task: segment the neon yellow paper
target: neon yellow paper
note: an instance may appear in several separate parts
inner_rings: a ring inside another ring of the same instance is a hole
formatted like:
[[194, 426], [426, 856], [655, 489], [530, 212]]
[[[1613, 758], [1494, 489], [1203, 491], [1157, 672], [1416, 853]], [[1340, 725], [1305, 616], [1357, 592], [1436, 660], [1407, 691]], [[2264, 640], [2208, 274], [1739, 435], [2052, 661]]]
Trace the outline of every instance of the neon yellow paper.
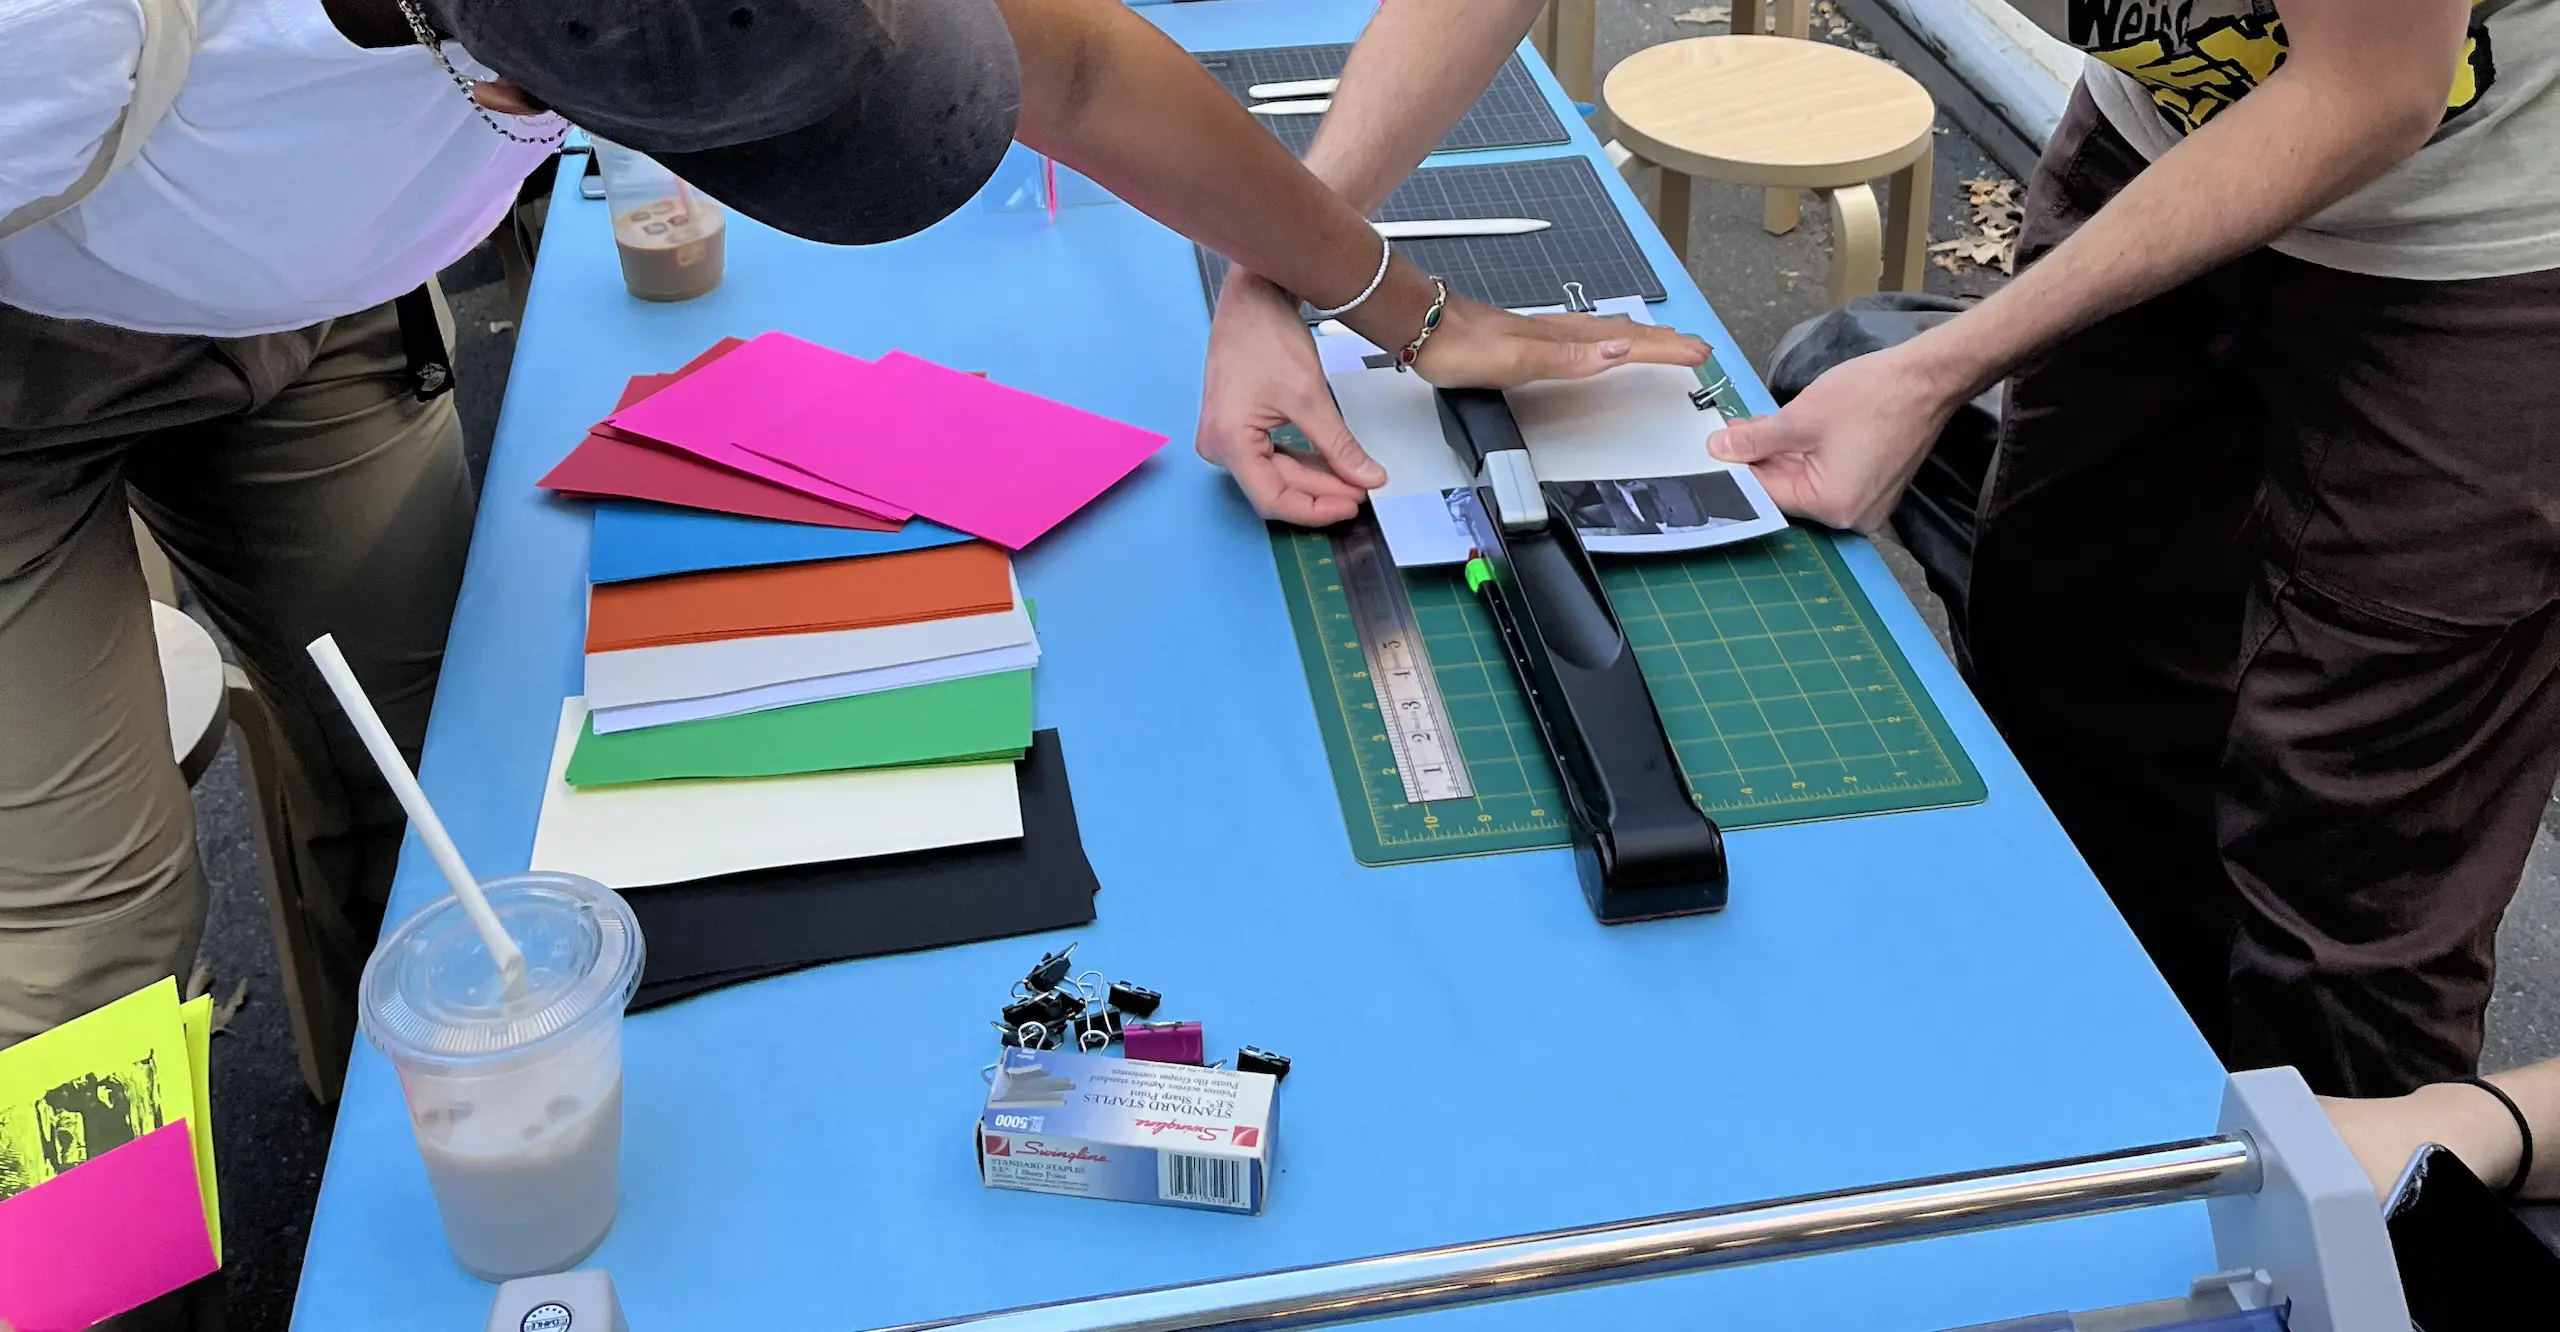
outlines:
[[213, 1013], [213, 999], [209, 993], [179, 1007], [179, 1017], [190, 1056], [193, 1105], [187, 1120], [195, 1154], [210, 1243], [217, 1266], [222, 1260], [222, 1239], [214, 1151], [209, 1076]]
[[0, 1200], [11, 1198], [126, 1143], [180, 1120], [188, 1120], [202, 1161], [210, 1149], [209, 1119], [198, 1110], [198, 1082], [180, 1017], [175, 983], [164, 980], [0, 1053]]

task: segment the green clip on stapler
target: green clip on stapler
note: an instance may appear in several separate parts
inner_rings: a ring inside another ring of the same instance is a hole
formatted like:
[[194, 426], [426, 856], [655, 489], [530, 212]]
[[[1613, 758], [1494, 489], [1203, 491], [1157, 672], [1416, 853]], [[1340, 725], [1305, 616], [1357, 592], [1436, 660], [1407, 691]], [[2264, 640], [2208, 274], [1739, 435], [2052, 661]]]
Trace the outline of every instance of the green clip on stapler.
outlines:
[[1610, 923], [1719, 910], [1727, 900], [1727, 865], [1719, 828], [1696, 806], [1632, 650], [1575, 527], [1545, 496], [1508, 403], [1496, 390], [1458, 389], [1436, 393], [1443, 435], [1477, 478], [1453, 499], [1464, 512], [1479, 562], [1470, 564], [1470, 581], [1488, 606], [1560, 780], [1573, 824], [1577, 867], [1588, 905], [1600, 921]]

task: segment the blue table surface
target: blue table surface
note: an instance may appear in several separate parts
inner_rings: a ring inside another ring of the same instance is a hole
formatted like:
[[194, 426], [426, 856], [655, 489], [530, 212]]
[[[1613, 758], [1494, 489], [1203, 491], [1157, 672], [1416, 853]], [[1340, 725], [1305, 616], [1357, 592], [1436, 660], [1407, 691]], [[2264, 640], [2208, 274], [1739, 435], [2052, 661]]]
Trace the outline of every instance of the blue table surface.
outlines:
[[[1104, 888], [1091, 929], [819, 968], [641, 1015], [629, 1022], [622, 1215], [595, 1262], [612, 1271], [635, 1329], [861, 1329], [1037, 1301], [2144, 1144], [2212, 1131], [2220, 1070], [1871, 547], [1848, 540], [1847, 559], [1990, 783], [1985, 806], [1733, 834], [1731, 908], [1716, 916], [1605, 928], [1590, 919], [1561, 850], [1370, 870], [1353, 863], [1264, 530], [1226, 478], [1190, 453], [1207, 326], [1189, 243], [1122, 205], [1012, 214], [971, 207], [918, 237], [869, 249], [827, 249], [735, 222], [723, 287], [686, 305], [646, 305], [625, 295], [601, 207], [578, 199], [565, 172], [523, 326], [425, 756], [423, 782], [481, 874], [521, 870], [529, 857], [559, 699], [579, 689], [588, 518], [532, 484], [610, 407], [627, 375], [671, 369], [720, 336], [782, 329], [868, 357], [897, 347], [1166, 433], [1176, 442], [1020, 560], [1021, 582], [1043, 609], [1037, 721], [1062, 733], [1086, 847]], [[1245, 1042], [1292, 1054], [1271, 1207], [1258, 1218], [993, 1191], [976, 1183], [971, 1143], [994, 1006], [1031, 960], [1075, 937], [1080, 961], [1157, 988], [1223, 1052]], [[1408, 1325], [1437, 1330], [1619, 1325], [1920, 1329], [2168, 1296], [2213, 1266], [2205, 1215], [2193, 1204], [1437, 1313]], [[450, 1261], [390, 1066], [358, 1044], [311, 1233], [295, 1327], [476, 1329], [493, 1293]], [[1360, 0], [1232, 0], [1142, 11], [1195, 50], [1351, 40], [1371, 8]], [[1613, 170], [1600, 171], [1672, 294], [1656, 315], [1728, 347], [1731, 340]], [[413, 838], [395, 892], [395, 919], [444, 891]], [[1468, 162], [1600, 150], [1574, 116], [1571, 148], [1465, 155]]]

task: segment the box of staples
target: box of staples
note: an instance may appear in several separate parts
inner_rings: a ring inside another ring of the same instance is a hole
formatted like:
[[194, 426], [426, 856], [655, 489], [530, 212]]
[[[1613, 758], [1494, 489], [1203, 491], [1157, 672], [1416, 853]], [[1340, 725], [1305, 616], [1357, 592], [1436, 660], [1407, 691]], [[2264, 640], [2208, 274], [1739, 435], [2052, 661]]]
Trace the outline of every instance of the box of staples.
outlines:
[[990, 1187], [1257, 1214], [1266, 1206], [1274, 1147], [1275, 1078], [1264, 1074], [1055, 1051], [1005, 1049], [975, 1134], [982, 1182]]

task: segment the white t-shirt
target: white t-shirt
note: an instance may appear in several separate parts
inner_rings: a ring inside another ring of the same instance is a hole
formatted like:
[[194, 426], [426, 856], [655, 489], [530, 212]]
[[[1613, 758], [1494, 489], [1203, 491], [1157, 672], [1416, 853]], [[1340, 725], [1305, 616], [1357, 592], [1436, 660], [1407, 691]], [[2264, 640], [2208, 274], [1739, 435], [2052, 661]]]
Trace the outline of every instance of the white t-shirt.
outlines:
[[[513, 142], [492, 128], [424, 47], [358, 49], [335, 28], [318, 0], [200, 0], [198, 39], [185, 85], [136, 158], [72, 210], [0, 242], [0, 302], [33, 312], [164, 334], [238, 336], [295, 329], [372, 307], [415, 288], [489, 234], [551, 147]], [[132, 95], [144, 24], [137, 0], [0, 0], [0, 214], [59, 192], [77, 178]], [[556, 118], [499, 119], [538, 138], [557, 130]], [[457, 46], [447, 45], [458, 66], [479, 75]]]
[[[2486, 278], [2560, 268], [2560, 0], [2474, 0], [2474, 19], [2443, 124], [2427, 145], [2272, 244], [2276, 250], [2325, 267], [2378, 276], [2427, 280]], [[2069, 39], [2091, 53], [2084, 78], [2096, 107], [2150, 161], [2279, 69], [2288, 54], [2278, 0], [2073, 0]]]

